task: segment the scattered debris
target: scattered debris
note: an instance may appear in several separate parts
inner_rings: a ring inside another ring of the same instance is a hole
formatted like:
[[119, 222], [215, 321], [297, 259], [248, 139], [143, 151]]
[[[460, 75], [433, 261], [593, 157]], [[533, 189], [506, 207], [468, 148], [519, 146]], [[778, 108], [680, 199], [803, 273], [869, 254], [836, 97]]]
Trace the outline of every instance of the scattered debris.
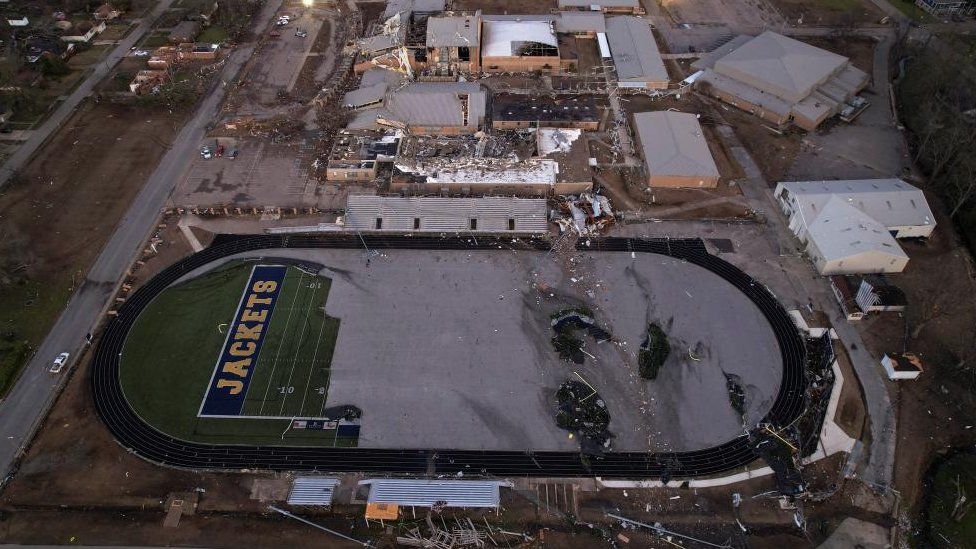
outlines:
[[555, 219], [562, 233], [571, 230], [580, 236], [595, 235], [606, 229], [616, 221], [609, 200], [603, 195], [585, 193], [576, 198], [569, 196], [561, 205], [561, 211], [569, 216]]
[[579, 436], [582, 453], [589, 455], [600, 455], [609, 448], [612, 435], [608, 429], [610, 417], [606, 404], [596, 391], [577, 374], [581, 381], [571, 380], [564, 382], [556, 392], [557, 409], [556, 420], [557, 426]]
[[578, 307], [558, 311], [552, 315], [551, 325], [555, 333], [551, 340], [554, 348], [559, 355], [561, 359], [578, 364], [583, 364], [585, 355], [589, 355], [583, 349], [583, 341], [576, 336], [577, 331], [583, 330], [598, 343], [610, 340], [611, 334], [598, 326], [593, 318], [593, 313], [590, 309], [583, 307]]
[[656, 378], [661, 367], [667, 359], [670, 353], [670, 345], [666, 334], [656, 323], [650, 323], [647, 329], [646, 338], [640, 347], [638, 353], [638, 367], [639, 373], [642, 378], [652, 380]]

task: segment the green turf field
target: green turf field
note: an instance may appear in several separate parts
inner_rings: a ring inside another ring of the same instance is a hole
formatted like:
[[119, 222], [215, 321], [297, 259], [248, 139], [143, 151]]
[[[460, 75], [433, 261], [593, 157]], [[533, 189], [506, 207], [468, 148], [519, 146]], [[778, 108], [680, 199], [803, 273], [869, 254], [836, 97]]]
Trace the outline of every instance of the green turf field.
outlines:
[[236, 262], [165, 290], [144, 310], [130, 332], [123, 350], [120, 373], [123, 390], [131, 406], [144, 420], [164, 432], [190, 441], [253, 444], [302, 444], [351, 445], [356, 441], [337, 439], [334, 431], [313, 431], [288, 428], [292, 418], [321, 418], [328, 392], [330, 366], [340, 321], [326, 315], [324, 310], [330, 287], [330, 279], [312, 275], [295, 267], [288, 267], [269, 321], [264, 341], [254, 365], [240, 418], [197, 417], [199, 410], [250, 274], [253, 264]]

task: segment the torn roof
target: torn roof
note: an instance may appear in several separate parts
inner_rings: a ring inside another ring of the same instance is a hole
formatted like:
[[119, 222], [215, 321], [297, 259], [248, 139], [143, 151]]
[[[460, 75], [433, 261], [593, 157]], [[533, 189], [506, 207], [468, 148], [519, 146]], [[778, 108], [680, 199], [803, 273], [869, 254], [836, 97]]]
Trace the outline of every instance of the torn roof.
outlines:
[[427, 24], [426, 46], [431, 47], [479, 47], [479, 33], [480, 15], [466, 15], [464, 16], [444, 16], [428, 17]]
[[345, 94], [342, 101], [342, 106], [348, 108], [358, 108], [380, 102], [384, 99], [388, 88], [386, 83], [382, 82], [371, 86], [363, 87], [351, 91]]
[[537, 136], [538, 152], [539, 156], [546, 156], [553, 153], [560, 152], [569, 152], [576, 140], [580, 138], [583, 130], [577, 129], [543, 128], [536, 129]]
[[810, 94], [815, 88], [848, 63], [848, 58], [770, 31], [766, 31], [736, 48], [714, 63], [714, 70], [794, 102], [799, 101]]
[[649, 24], [643, 19], [632, 16], [618, 16], [608, 18], [606, 22], [607, 37], [619, 81], [669, 82], [669, 76]]
[[[404, 123], [409, 126], [426, 126], [463, 127], [474, 131], [485, 116], [486, 104], [486, 94], [478, 83], [440, 83], [414, 82], [388, 93], [384, 99], [382, 107], [364, 110], [357, 114], [347, 128], [354, 129], [378, 128], [377, 117]], [[467, 96], [467, 122], [464, 119], [462, 100], [463, 96]]]
[[895, 257], [907, 259], [907, 255], [900, 247], [884, 225], [863, 212], [850, 205], [840, 197], [834, 196], [824, 205], [822, 212], [808, 228], [809, 238], [826, 260], [834, 260], [865, 253], [881, 253]]
[[936, 224], [933, 214], [921, 190], [899, 179], [886, 179], [782, 182], [778, 186], [786, 190], [797, 208], [805, 223], [810, 224], [824, 210], [825, 206], [833, 197], [837, 197], [889, 228], [911, 226], [932, 226]]
[[554, 47], [558, 47], [558, 42], [551, 21], [522, 21], [500, 20], [484, 20], [484, 34], [482, 42], [482, 57], [498, 57], [517, 56], [520, 48], [526, 44], [535, 43], [543, 44]]
[[702, 129], [695, 114], [668, 111], [634, 113], [634, 126], [640, 142], [649, 174], [655, 176], [718, 177], [720, 174], [709, 149]]

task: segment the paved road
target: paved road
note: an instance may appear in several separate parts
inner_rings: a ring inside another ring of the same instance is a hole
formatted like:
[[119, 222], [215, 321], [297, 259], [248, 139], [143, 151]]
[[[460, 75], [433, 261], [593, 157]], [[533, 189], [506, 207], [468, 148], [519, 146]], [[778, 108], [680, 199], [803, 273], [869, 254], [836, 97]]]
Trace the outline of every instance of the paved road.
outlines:
[[34, 130], [30, 138], [20, 145], [0, 168], [0, 188], [2, 188], [13, 174], [25, 166], [34, 154], [74, 111], [77, 107], [91, 92], [96, 84], [101, 81], [120, 60], [127, 55], [130, 50], [152, 26], [156, 20], [175, 0], [160, 0], [155, 9], [149, 14], [141, 19], [135, 28], [124, 38], [118, 42], [118, 46], [96, 65], [88, 76], [61, 104], [47, 120]]
[[[225, 83], [234, 81], [242, 67], [253, 53], [254, 45], [240, 46], [228, 57], [212, 92], [205, 98], [192, 118], [179, 133], [173, 144], [132, 204], [94, 264], [85, 281], [72, 297], [62, 314], [0, 407], [0, 471], [5, 477], [24, 446], [31, 438], [53, 402], [64, 375], [56, 376], [47, 372], [57, 353], [68, 350], [75, 358], [83, 350], [85, 334], [93, 331], [113, 298], [118, 283], [155, 227], [160, 211], [197, 151], [197, 147], [206, 134], [207, 127], [216, 117], [226, 91]], [[267, 3], [258, 20], [269, 22], [282, 1]]]

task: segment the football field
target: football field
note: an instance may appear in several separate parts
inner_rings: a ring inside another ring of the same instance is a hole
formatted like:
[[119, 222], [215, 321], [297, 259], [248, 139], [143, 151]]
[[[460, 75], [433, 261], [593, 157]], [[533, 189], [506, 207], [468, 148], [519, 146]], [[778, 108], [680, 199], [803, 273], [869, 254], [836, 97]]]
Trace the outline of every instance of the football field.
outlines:
[[319, 421], [291, 429], [292, 420], [336, 420], [325, 411], [330, 379], [330, 366], [341, 321], [324, 313], [332, 281], [298, 266], [235, 262], [168, 288], [147, 307], [126, 339], [119, 376], [125, 393], [133, 408], [152, 425], [189, 440], [282, 442], [284, 430], [290, 439], [343, 445], [336, 421]]
[[[208, 417], [281, 418], [321, 418], [327, 396], [330, 363], [339, 322], [323, 314], [331, 282], [298, 268], [278, 265], [256, 265], [252, 269], [249, 281], [245, 284], [234, 320], [228, 325], [224, 351], [217, 360], [210, 388], [203, 398], [200, 415]], [[231, 365], [240, 363], [242, 359], [247, 363], [236, 369]], [[225, 380], [224, 388], [218, 386], [218, 380]]]

